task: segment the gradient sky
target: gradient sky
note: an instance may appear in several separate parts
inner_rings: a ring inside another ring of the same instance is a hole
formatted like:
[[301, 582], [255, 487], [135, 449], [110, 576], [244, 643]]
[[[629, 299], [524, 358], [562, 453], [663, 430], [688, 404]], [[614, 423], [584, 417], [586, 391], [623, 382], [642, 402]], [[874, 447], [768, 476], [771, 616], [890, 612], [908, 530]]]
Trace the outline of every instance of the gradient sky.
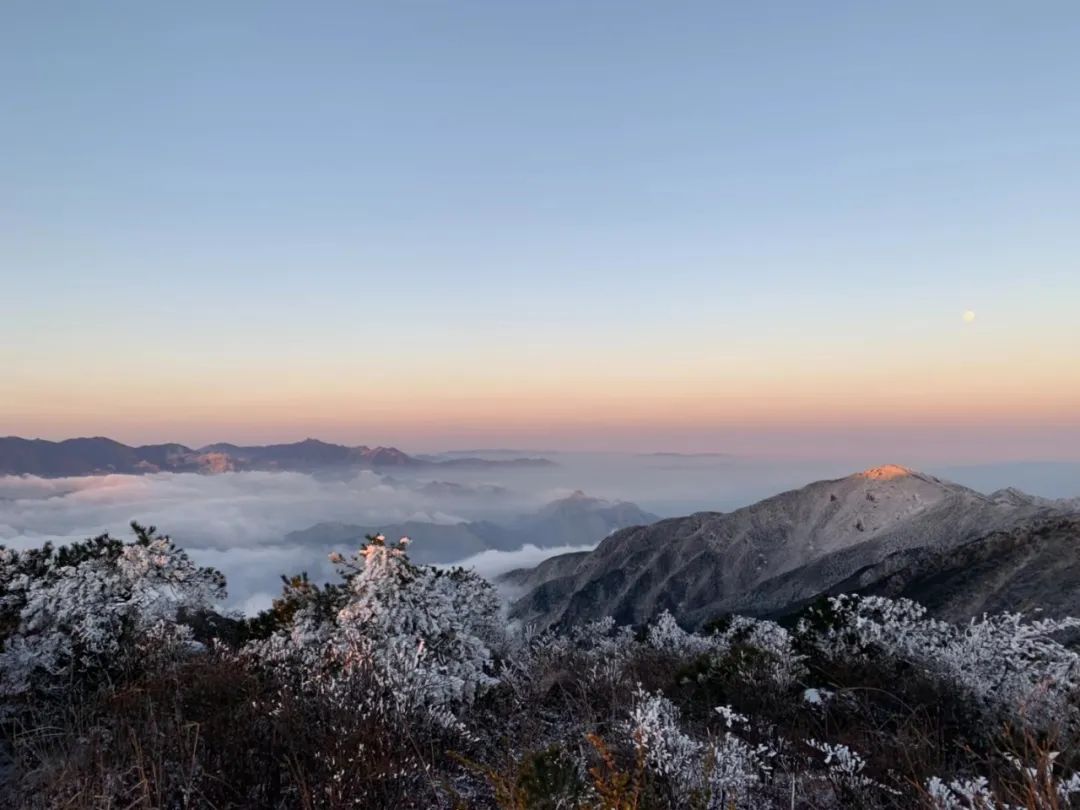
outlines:
[[55, 2], [9, 0], [0, 14], [0, 432], [52, 438], [102, 433], [130, 442], [325, 439], [424, 448], [495, 445], [779, 452], [878, 447], [893, 458], [914, 446], [950, 458], [1080, 458], [1080, 5], [1073, 2], [743, 3], [571, 2]]

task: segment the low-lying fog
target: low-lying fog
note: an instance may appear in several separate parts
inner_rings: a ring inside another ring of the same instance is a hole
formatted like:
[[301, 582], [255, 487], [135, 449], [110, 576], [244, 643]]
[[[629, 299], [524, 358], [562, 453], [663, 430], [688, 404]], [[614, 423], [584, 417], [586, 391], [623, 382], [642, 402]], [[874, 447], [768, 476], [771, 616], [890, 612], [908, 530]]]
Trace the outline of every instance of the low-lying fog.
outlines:
[[[596, 498], [627, 501], [661, 517], [703, 510], [727, 511], [817, 479], [839, 477], [855, 471], [850, 462], [761, 460], [717, 455], [634, 455], [557, 453], [548, 455], [558, 466], [540, 468], [418, 469], [414, 472], [327, 474], [244, 472], [210, 476], [193, 474], [117, 475], [77, 478], [0, 477], [0, 544], [15, 548], [74, 541], [105, 532], [127, 538], [130, 520], [157, 526], [201, 562], [222, 569], [229, 581], [229, 606], [250, 611], [266, 606], [279, 589], [280, 575], [306, 570], [320, 580], [333, 577], [326, 555], [337, 537], [357, 536], [333, 523], [372, 532], [403, 524], [449, 526], [475, 520], [508, 525], [579, 489]], [[1080, 464], [1004, 464], [926, 470], [984, 491], [1012, 485], [1053, 498], [1080, 494]], [[554, 535], [530, 539], [520, 547], [483, 550], [459, 560], [490, 577], [519, 566], [533, 565], [551, 555], [594, 545], [603, 537], [589, 537], [587, 545], [567, 547]], [[288, 537], [318, 524], [332, 524], [315, 531]], [[439, 532], [428, 526], [426, 536], [437, 537]]]

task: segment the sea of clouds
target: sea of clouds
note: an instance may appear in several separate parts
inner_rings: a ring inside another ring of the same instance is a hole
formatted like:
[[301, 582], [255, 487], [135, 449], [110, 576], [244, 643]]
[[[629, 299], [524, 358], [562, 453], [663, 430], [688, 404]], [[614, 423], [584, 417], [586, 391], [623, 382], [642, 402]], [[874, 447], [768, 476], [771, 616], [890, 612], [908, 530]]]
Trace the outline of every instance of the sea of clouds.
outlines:
[[[399, 479], [364, 470], [344, 478], [286, 472], [246, 472], [217, 475], [182, 474], [118, 475], [46, 479], [29, 476], [0, 476], [0, 544], [17, 549], [39, 546], [47, 542], [62, 544], [105, 533], [129, 538], [131, 521], [157, 526], [201, 563], [223, 570], [229, 582], [229, 607], [249, 611], [265, 607], [280, 588], [280, 575], [307, 571], [318, 579], [333, 579], [334, 573], [323, 547], [305, 547], [288, 541], [287, 534], [324, 522], [349, 523], [377, 531], [384, 525], [412, 521], [449, 524], [477, 518], [509, 518], [569, 492], [558, 488], [532, 493], [501, 492], [494, 494], [478, 486], [473, 494], [466, 483], [457, 495], [433, 495], [424, 491], [424, 480]], [[488, 576], [541, 560], [563, 549], [542, 550], [530, 547], [517, 552], [491, 552], [468, 562]]]

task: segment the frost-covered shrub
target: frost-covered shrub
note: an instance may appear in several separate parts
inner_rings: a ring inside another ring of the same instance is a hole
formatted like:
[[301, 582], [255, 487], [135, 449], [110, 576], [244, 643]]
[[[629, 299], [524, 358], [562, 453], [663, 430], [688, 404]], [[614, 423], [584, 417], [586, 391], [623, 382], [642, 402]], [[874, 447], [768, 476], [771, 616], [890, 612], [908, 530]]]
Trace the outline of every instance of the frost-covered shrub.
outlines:
[[158, 656], [167, 648], [180, 651], [192, 644], [190, 632], [175, 620], [180, 609], [204, 609], [225, 594], [224, 576], [212, 569], [199, 567], [167, 538], [135, 524], [136, 541], [124, 544], [106, 535], [60, 549], [50, 546], [22, 553], [0, 548], [0, 695], [10, 700], [65, 692], [74, 686], [93, 688], [133, 667], [145, 664], [144, 654], [152, 648]]
[[930, 619], [910, 601], [841, 597], [806, 617], [794, 633], [771, 621], [732, 616], [707, 632], [687, 632], [666, 612], [647, 627], [619, 627], [611, 618], [546, 632], [507, 633], [493, 587], [472, 573], [411, 564], [406, 545], [375, 536], [353, 557], [334, 555], [342, 579], [326, 586], [291, 576], [272, 609], [251, 620], [219, 615], [208, 608], [225, 586], [217, 573], [196, 567], [166, 539], [142, 530], [130, 545], [104, 537], [68, 548], [0, 553], [0, 675], [8, 706], [34, 709], [0, 719], [13, 744], [17, 791], [0, 794], [0, 806], [79, 806], [78, 796], [112, 806], [455, 807], [589, 810], [620, 807], [734, 810], [888, 808], [1080, 807], [1080, 735], [1067, 721], [1077, 707], [1076, 654], [1049, 636], [1080, 621], [1030, 622], [1005, 614], [958, 626]]
[[[723, 808], [738, 806], [754, 797], [764, 777], [772, 771], [771, 760], [777, 753], [769, 745], [752, 745], [732, 732], [733, 726], [747, 723], [748, 719], [726, 706], [718, 707], [715, 712], [723, 719], [725, 728], [719, 735], [703, 740], [695, 739], [681, 728], [678, 708], [667, 698], [639, 690], [627, 726], [627, 733], [634, 746], [642, 749], [648, 769], [665, 781], [673, 806], [684, 807], [697, 806]], [[764, 797], [757, 796], [757, 806], [766, 806]]]
[[690, 633], [681, 628], [670, 612], [665, 610], [649, 627], [646, 638], [649, 645], [659, 651], [677, 658], [688, 658], [714, 651], [720, 646], [726, 646], [725, 642], [719, 640], [717, 636], [704, 636], [694, 633]]
[[834, 794], [842, 801], [849, 801], [863, 795], [886, 793], [898, 795], [899, 791], [869, 777], [864, 773], [867, 764], [865, 758], [845, 744], [823, 742], [810, 738], [806, 743], [809, 747], [824, 754], [824, 773], [822, 777], [832, 785]]
[[1076, 706], [1070, 701], [1080, 690], [1080, 655], [1053, 639], [1055, 633], [1080, 627], [1080, 619], [1027, 620], [1019, 614], [985, 615], [966, 624], [959, 625], [927, 617], [925, 608], [908, 600], [843, 595], [829, 599], [828, 616], [802, 620], [799, 633], [812, 640], [819, 650], [835, 659], [857, 660], [882, 655], [907, 662], [947, 683], [974, 701], [988, 716], [1007, 716], [1038, 728], [1076, 722]]
[[1080, 795], [1080, 774], [1075, 773], [1065, 778], [1055, 764], [1061, 752], [1047, 751], [1033, 762], [1025, 762], [1007, 755], [1004, 760], [1015, 768], [1016, 776], [1005, 781], [1005, 786], [995, 791], [986, 776], [966, 777], [955, 777], [947, 780], [934, 776], [925, 781], [926, 801], [933, 810], [1026, 810], [1032, 808], [1059, 810], [1077, 806]]
[[937, 777], [933, 777], [927, 781], [926, 789], [929, 802], [935, 810], [993, 810], [1001, 807], [990, 788], [988, 780], [984, 777], [977, 777], [973, 779], [955, 778], [946, 783]]
[[679, 711], [672, 702], [661, 695], [650, 695], [639, 691], [636, 704], [630, 713], [628, 735], [634, 744], [644, 749], [646, 762], [653, 771], [668, 780], [680, 795], [688, 795], [699, 788], [703, 777], [702, 756], [704, 745], [683, 732], [679, 725]]
[[757, 651], [759, 664], [757, 675], [766, 678], [773, 688], [783, 691], [789, 690], [807, 673], [804, 664], [805, 657], [796, 650], [795, 642], [790, 632], [775, 622], [736, 615], [719, 637], [721, 647], [726, 653], [737, 647]]
[[566, 631], [551, 630], [536, 634], [526, 632], [512, 648], [501, 665], [500, 677], [504, 684], [515, 692], [519, 700], [540, 700], [558, 685], [573, 686], [575, 692], [609, 696], [619, 689], [632, 690], [634, 683], [631, 670], [645, 648], [636, 638], [631, 627], [618, 627], [610, 616], [573, 627]]
[[772, 621], [740, 616], [729, 617], [719, 629], [705, 635], [683, 631], [669, 611], [664, 611], [649, 627], [646, 638], [650, 647], [676, 658], [687, 659], [705, 655], [717, 662], [725, 658], [736, 648], [753, 650], [766, 665], [762, 674], [777, 688], [786, 689], [795, 684], [805, 673], [804, 656], [797, 652], [792, 635], [784, 628]]
[[776, 715], [778, 711], [791, 715], [798, 711], [797, 693], [804, 690], [807, 673], [804, 655], [796, 650], [795, 640], [787, 630], [771, 621], [732, 616], [710, 635], [693, 634], [690, 638], [708, 642], [705, 653], [684, 660], [675, 670], [675, 679], [684, 697], [691, 705], [691, 714], [699, 720], [718, 703], [733, 703], [752, 715]]

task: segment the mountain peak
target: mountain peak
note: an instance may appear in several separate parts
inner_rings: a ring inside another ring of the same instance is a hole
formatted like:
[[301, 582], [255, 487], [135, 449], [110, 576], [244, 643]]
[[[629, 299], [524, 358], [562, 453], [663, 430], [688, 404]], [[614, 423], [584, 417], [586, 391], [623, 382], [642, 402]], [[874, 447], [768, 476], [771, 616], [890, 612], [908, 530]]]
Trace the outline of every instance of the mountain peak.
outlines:
[[916, 475], [915, 471], [901, 465], [893, 464], [888, 464], [872, 468], [856, 474], [857, 477], [875, 480], [889, 480]]
[[1077, 508], [1067, 503], [1043, 502], [1006, 491], [994, 499], [962, 486], [891, 463], [835, 480], [815, 482], [727, 513], [703, 512], [620, 530], [586, 555], [576, 556], [552, 578], [549, 573], [558, 564], [548, 561], [532, 580], [518, 581], [526, 591], [513, 605], [512, 616], [541, 625], [564, 624], [610, 616], [623, 623], [641, 623], [668, 609], [679, 621], [695, 625], [727, 613], [749, 611], [753, 616], [781, 610], [814, 598], [867, 567], [880, 564], [892, 554], [913, 555], [949, 552], [992, 532], [1008, 530], [1034, 518], [1055, 517]]

